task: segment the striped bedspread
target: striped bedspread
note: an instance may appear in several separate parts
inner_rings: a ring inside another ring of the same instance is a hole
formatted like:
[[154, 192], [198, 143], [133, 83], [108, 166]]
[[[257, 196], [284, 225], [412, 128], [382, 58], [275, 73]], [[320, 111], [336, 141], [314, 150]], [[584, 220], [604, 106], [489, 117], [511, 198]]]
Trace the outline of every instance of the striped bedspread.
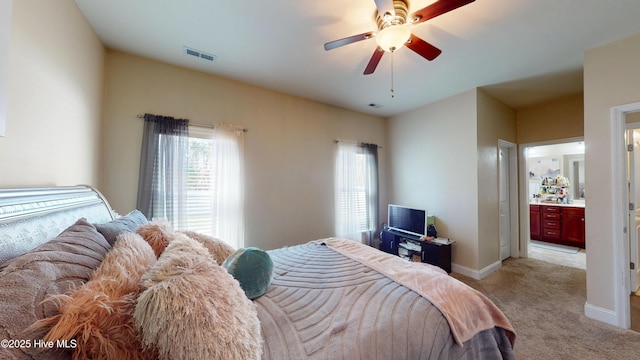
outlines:
[[510, 338], [513, 334], [499, 327], [493, 327], [480, 331], [462, 343], [456, 341], [448, 321], [441, 311], [422, 295], [364, 264], [345, 255], [320, 242], [311, 242], [306, 244], [269, 251], [275, 266], [275, 274], [272, 285], [266, 294], [256, 300], [264, 341], [264, 359], [499, 359], [514, 359]]

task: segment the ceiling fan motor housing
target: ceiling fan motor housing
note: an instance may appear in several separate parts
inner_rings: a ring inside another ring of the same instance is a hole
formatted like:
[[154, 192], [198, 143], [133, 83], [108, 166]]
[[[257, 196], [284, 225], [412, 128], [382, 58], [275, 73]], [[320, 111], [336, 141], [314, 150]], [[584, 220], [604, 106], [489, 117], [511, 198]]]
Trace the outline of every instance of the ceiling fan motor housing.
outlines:
[[376, 19], [379, 30], [376, 36], [376, 41], [380, 49], [390, 52], [394, 52], [408, 42], [411, 36], [411, 31], [408, 29], [406, 21], [408, 13], [408, 5], [406, 0], [394, 0], [393, 2], [395, 15], [388, 12], [381, 15], [379, 12]]
[[376, 11], [376, 18], [378, 29], [379, 31], [387, 27], [394, 25], [403, 25], [407, 23], [408, 11], [408, 2], [405, 0], [393, 0], [395, 15], [387, 13], [385, 14], [381, 14]]

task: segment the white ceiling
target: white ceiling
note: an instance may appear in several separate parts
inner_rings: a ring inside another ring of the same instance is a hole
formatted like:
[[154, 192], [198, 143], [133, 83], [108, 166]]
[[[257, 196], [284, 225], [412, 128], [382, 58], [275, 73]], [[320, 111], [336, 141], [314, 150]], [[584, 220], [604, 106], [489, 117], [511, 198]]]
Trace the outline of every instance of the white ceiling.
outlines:
[[526, 152], [527, 158], [533, 158], [545, 156], [558, 155], [567, 155], [584, 154], [585, 150], [584, 141], [577, 141], [575, 142], [559, 143], [555, 144], [536, 146], [528, 147]]
[[[376, 29], [374, 0], [286, 0], [270, 1], [248, 0], [75, 0], [79, 7], [104, 44], [109, 48], [205, 72], [274, 90], [362, 112], [383, 116], [391, 116], [478, 87], [484, 87], [492, 96], [517, 109], [554, 98], [582, 92], [582, 71], [584, 51], [640, 32], [640, 0], [479, 0], [426, 22], [412, 26], [412, 32], [442, 50], [439, 58], [429, 62], [405, 47], [398, 50], [393, 57], [395, 98], [391, 98], [391, 55], [385, 54], [374, 74], [366, 76], [362, 73], [376, 46], [374, 38], [327, 51], [323, 47], [323, 43]], [[218, 56], [213, 63], [183, 54], [183, 45]], [[409, 3], [409, 13], [427, 6], [434, 0], [415, 0]]]

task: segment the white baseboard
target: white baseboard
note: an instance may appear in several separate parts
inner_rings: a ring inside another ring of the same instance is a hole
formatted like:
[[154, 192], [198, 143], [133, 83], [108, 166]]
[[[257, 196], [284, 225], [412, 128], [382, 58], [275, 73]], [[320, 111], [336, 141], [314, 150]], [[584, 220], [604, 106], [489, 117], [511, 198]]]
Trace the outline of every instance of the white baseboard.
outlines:
[[452, 271], [472, 278], [478, 280], [480, 280], [486, 277], [492, 273], [500, 269], [502, 265], [502, 261], [498, 261], [480, 270], [476, 270], [466, 267], [452, 263]]
[[614, 326], [621, 327], [621, 324], [618, 324], [618, 319], [616, 312], [608, 309], [606, 309], [585, 303], [584, 310], [587, 317], [609, 324]]

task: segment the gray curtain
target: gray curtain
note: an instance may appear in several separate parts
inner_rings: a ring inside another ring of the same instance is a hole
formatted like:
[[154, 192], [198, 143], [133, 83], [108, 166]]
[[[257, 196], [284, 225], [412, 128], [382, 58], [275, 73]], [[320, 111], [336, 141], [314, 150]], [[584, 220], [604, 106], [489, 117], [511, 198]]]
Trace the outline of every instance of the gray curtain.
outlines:
[[359, 145], [361, 153], [365, 155], [365, 159], [369, 172], [366, 176], [365, 183], [366, 193], [368, 194], [367, 211], [367, 219], [369, 219], [368, 229], [365, 233], [365, 239], [362, 240], [368, 245], [373, 245], [374, 240], [378, 234], [379, 212], [379, 196], [378, 173], [378, 146], [374, 144], [363, 143]]
[[144, 129], [141, 153], [137, 202], [137, 208], [149, 219], [167, 219], [172, 223], [175, 229], [182, 229], [185, 222], [187, 172], [188, 138], [188, 121], [183, 119], [176, 119], [172, 117], [148, 114], [144, 114]]

